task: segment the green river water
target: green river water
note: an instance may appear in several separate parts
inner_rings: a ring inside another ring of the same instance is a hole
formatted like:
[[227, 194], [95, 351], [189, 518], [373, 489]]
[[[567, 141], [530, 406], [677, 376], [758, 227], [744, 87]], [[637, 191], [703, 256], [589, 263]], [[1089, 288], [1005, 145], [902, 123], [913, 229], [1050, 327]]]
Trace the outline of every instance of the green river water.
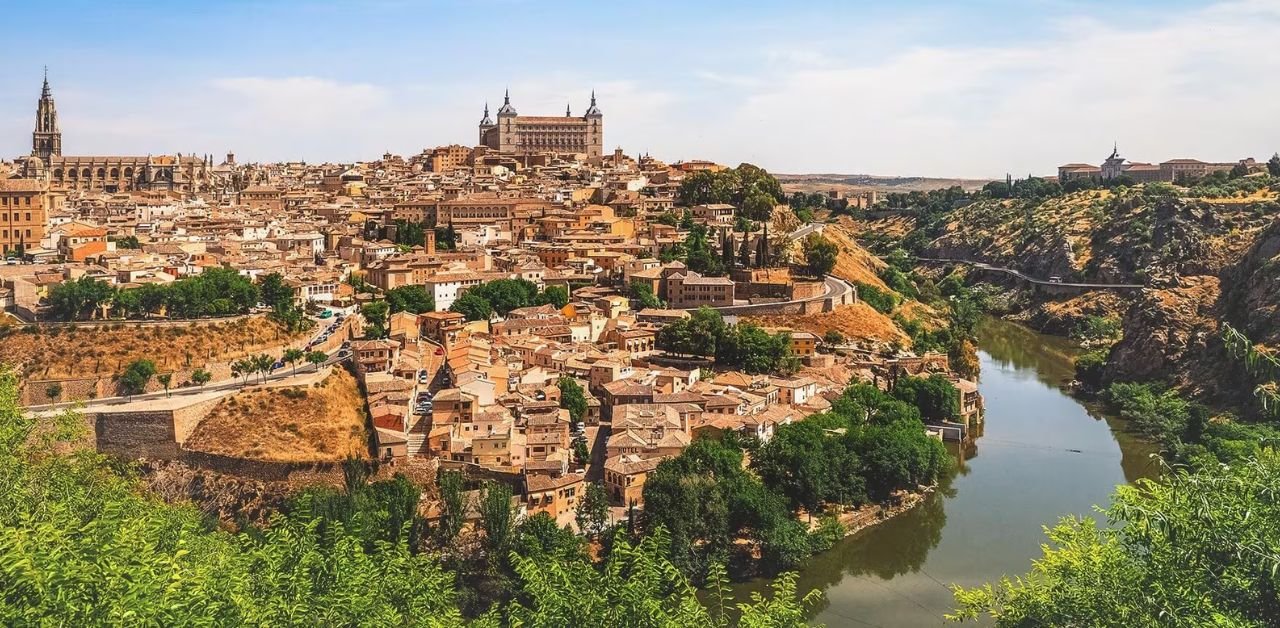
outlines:
[[[1094, 504], [1105, 504], [1116, 485], [1157, 474], [1152, 446], [1135, 439], [1116, 422], [1067, 394], [1061, 387], [1073, 377], [1072, 357], [1079, 351], [1069, 341], [1036, 333], [1013, 323], [989, 319], [980, 330], [981, 390], [986, 402], [985, 433], [963, 453], [956, 446], [957, 468], [925, 502], [908, 512], [844, 540], [833, 549], [815, 557], [800, 570], [799, 591], [822, 589], [825, 598], [813, 612], [813, 620], [831, 626], [930, 626], [947, 624], [942, 615], [954, 608], [949, 583], [971, 586], [1026, 572], [1046, 539], [1041, 528], [1067, 515], [1092, 515]], [[739, 596], [765, 588], [759, 581], [738, 585]]]

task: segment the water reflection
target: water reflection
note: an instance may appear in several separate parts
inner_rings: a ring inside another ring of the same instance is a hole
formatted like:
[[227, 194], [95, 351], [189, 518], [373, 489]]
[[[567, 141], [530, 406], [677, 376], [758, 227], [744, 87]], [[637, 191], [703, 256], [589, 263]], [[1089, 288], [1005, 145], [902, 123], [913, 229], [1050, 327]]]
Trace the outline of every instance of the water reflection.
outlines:
[[[830, 626], [918, 626], [943, 624], [942, 615], [954, 607], [948, 584], [973, 586], [1026, 571], [1044, 539], [1041, 528], [1068, 514], [1091, 514], [1094, 504], [1105, 504], [1115, 485], [1157, 473], [1148, 457], [1154, 449], [1125, 433], [1118, 422], [1108, 419], [1062, 390], [1073, 374], [1072, 360], [1079, 350], [1063, 339], [1044, 336], [1017, 325], [992, 320], [980, 328], [981, 389], [988, 407], [985, 434], [961, 456], [956, 448], [956, 471], [917, 508], [838, 543], [831, 551], [813, 558], [799, 574], [799, 590], [822, 589], [827, 595], [813, 618]], [[761, 582], [739, 584], [739, 595], [764, 588]]]

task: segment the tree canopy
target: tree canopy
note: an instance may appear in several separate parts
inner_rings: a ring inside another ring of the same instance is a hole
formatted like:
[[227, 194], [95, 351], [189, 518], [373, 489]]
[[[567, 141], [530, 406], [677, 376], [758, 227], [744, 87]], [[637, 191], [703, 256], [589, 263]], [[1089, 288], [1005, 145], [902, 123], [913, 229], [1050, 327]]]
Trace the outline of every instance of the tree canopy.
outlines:
[[729, 168], [719, 172], [701, 171], [687, 176], [681, 183], [679, 190], [679, 198], [682, 204], [690, 206], [704, 204], [727, 203], [743, 209], [746, 199], [756, 196], [770, 201], [769, 210], [775, 204], [784, 203], [785, 196], [777, 179], [763, 169], [753, 165], [744, 163], [735, 168]]
[[499, 279], [487, 282], [468, 288], [454, 302], [450, 307], [450, 311], [461, 313], [469, 320], [489, 320], [494, 314], [505, 316], [515, 309], [537, 305], [551, 304], [559, 308], [568, 303], [569, 292], [562, 287], [553, 286], [546, 288], [541, 294], [533, 282], [523, 279]]
[[815, 233], [808, 236], [803, 243], [803, 250], [807, 271], [814, 276], [821, 277], [830, 273], [835, 267], [838, 258], [839, 250], [836, 244], [823, 236]]
[[955, 588], [958, 609], [952, 618], [973, 619], [989, 614], [998, 626], [1280, 626], [1280, 505], [1274, 494], [1280, 483], [1280, 455], [1268, 448], [1237, 464], [1206, 466], [1198, 470], [1176, 469], [1160, 480], [1139, 480], [1135, 485], [1118, 487], [1110, 506], [1101, 513], [1111, 525], [1101, 526], [1091, 518], [1065, 518], [1048, 532], [1048, 544], [1028, 575], [972, 589]]
[[405, 285], [387, 291], [385, 297], [390, 309], [390, 313], [405, 312], [416, 314], [435, 311], [435, 304], [433, 295], [423, 285]]

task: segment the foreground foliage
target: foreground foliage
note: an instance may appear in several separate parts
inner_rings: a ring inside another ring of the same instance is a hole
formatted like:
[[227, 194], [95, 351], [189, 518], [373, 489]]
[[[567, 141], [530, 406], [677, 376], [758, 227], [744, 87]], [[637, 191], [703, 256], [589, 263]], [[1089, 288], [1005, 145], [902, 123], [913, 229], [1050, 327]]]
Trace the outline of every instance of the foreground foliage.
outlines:
[[[674, 626], [729, 625], [724, 603], [704, 605], [668, 558], [661, 529], [642, 542], [616, 539], [602, 574], [586, 557], [579, 539], [543, 515], [529, 519], [485, 545], [508, 548], [516, 576], [502, 593], [516, 602], [495, 604], [469, 621], [460, 610], [459, 574], [447, 568], [422, 540], [429, 536], [416, 512], [418, 490], [402, 478], [370, 483], [359, 465], [347, 465], [347, 490], [309, 489], [290, 502], [290, 513], [274, 516], [266, 527], [235, 534], [216, 529], [193, 508], [168, 505], [143, 493], [138, 483], [101, 455], [71, 448], [84, 419], [72, 413], [38, 422], [22, 413], [17, 405], [17, 380], [10, 372], [0, 370], [0, 625], [405, 626], [552, 626], [577, 625]], [[743, 626], [801, 626], [805, 617], [791, 577], [777, 582], [774, 598], [758, 599], [737, 609]], [[496, 534], [491, 517], [482, 526], [485, 535]]]
[[1232, 466], [1209, 466], [1196, 471], [1178, 470], [1162, 481], [1140, 480], [1136, 485], [1118, 487], [1111, 506], [1103, 512], [1111, 526], [1099, 528], [1092, 519], [1067, 518], [1047, 533], [1052, 543], [1026, 576], [975, 589], [955, 589], [959, 609], [952, 619], [974, 619], [988, 612], [1000, 626], [1280, 626], [1280, 499], [1280, 454], [1269, 448]]

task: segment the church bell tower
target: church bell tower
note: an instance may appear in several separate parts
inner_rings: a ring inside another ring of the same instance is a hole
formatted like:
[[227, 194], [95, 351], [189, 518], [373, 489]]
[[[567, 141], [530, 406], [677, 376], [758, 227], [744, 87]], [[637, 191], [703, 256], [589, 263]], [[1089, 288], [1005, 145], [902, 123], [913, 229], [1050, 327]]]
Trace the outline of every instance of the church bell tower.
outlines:
[[61, 156], [62, 152], [61, 141], [61, 133], [58, 126], [56, 109], [47, 77], [47, 68], [46, 66], [41, 96], [36, 111], [36, 123], [32, 138], [32, 154], [47, 163], [51, 156]]

